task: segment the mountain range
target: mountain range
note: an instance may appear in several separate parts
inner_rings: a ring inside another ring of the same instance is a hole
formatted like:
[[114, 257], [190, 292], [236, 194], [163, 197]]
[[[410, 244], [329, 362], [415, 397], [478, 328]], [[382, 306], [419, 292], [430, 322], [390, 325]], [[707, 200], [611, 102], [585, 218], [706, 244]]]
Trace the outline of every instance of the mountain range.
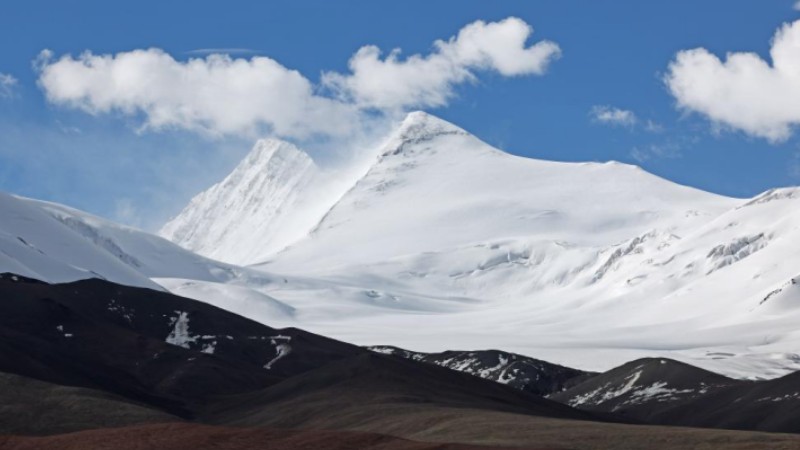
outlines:
[[321, 165], [296, 145], [273, 139], [261, 140], [229, 176], [198, 195], [156, 234], [129, 227], [62, 205], [0, 193], [0, 445], [2, 449], [276, 448], [475, 449], [497, 448], [568, 449], [798, 448], [800, 427], [800, 356], [796, 355], [800, 256], [792, 247], [800, 239], [800, 188], [774, 189], [750, 199], [730, 198], [679, 185], [620, 162], [565, 163], [521, 158], [494, 148], [453, 124], [420, 112], [410, 114], [371, 152], [346, 167]]
[[273, 327], [297, 327], [359, 345], [389, 345], [424, 353], [493, 348], [588, 372], [602, 372], [636, 359], [649, 357], [677, 360], [734, 378], [777, 378], [800, 368], [797, 333], [800, 254], [792, 250], [800, 235], [800, 189], [775, 189], [749, 199], [730, 198], [675, 184], [634, 166], [614, 162], [564, 163], [518, 157], [493, 148], [459, 127], [425, 113], [411, 113], [362, 161], [345, 171], [321, 166], [295, 145], [272, 139], [262, 140], [230, 175], [198, 196], [155, 235], [52, 203], [0, 193], [0, 270], [55, 284], [93, 278], [171, 293], [199, 300]]
[[319, 332], [362, 344], [391, 344], [420, 351], [438, 352], [454, 348], [496, 348], [538, 357], [587, 370], [603, 370], [639, 357], [665, 356], [738, 377], [775, 377], [799, 368], [794, 329], [800, 293], [796, 285], [800, 257], [789, 249], [798, 239], [798, 189], [774, 189], [750, 199], [728, 198], [673, 183], [622, 163], [562, 163], [517, 157], [493, 148], [459, 127], [419, 111], [406, 117], [358, 170], [350, 170], [334, 189], [328, 189], [330, 176], [296, 146], [271, 140], [260, 142], [230, 176], [197, 197], [159, 232], [162, 236], [203, 255], [289, 280], [266, 287], [249, 283], [197, 283], [169, 276], [156, 281], [174, 292], [223, 305], [223, 299], [243, 295], [267, 295], [293, 306], [297, 323]]

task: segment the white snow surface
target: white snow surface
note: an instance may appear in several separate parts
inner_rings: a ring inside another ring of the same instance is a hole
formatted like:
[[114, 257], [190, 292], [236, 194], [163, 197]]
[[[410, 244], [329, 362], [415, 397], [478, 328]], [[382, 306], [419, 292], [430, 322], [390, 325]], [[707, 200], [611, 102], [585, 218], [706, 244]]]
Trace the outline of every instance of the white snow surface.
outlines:
[[633, 237], [657, 227], [680, 234], [685, 230], [733, 205], [723, 198], [668, 182], [633, 166], [617, 163], [561, 163], [517, 157], [492, 148], [458, 127], [424, 113], [413, 113], [383, 146], [371, 169], [334, 205], [308, 238], [296, 243], [273, 258], [265, 267], [283, 272], [314, 273], [349, 272], [352, 267], [384, 263], [399, 257], [416, 257], [438, 253], [462, 253], [458, 260], [472, 259], [466, 254], [478, 245], [505, 246], [502, 252], [490, 252], [478, 261], [472, 261], [468, 269], [484, 269], [506, 263], [525, 262], [541, 252], [541, 246], [571, 247], [608, 246]]
[[296, 223], [287, 223], [291, 213], [303, 209], [297, 204], [299, 196], [319, 171], [311, 158], [292, 144], [273, 139], [265, 139], [257, 142], [252, 151], [232, 173], [221, 182], [195, 197], [183, 211], [161, 229], [160, 234], [190, 250], [221, 260], [234, 260], [238, 263], [256, 261], [259, 257], [281, 249], [279, 246], [287, 234], [308, 231], [313, 223], [298, 227]]
[[265, 285], [273, 282], [273, 277], [266, 273], [215, 261], [191, 252], [161, 237], [131, 227], [123, 226], [78, 210], [57, 204], [20, 197], [0, 192], [0, 272], [8, 272], [55, 283], [91, 278], [100, 278], [127, 285], [164, 290], [154, 279], [158, 277], [195, 280], [206, 282], [229, 282], [246, 279], [250, 285]]
[[191, 344], [196, 342], [200, 336], [192, 336], [189, 330], [189, 320], [187, 312], [177, 311], [174, 312], [179, 315], [170, 319], [170, 322], [173, 328], [168, 336], [166, 337], [165, 342], [169, 344], [189, 349]]
[[669, 357], [735, 377], [772, 378], [800, 368], [798, 319], [800, 310], [800, 188], [774, 189], [752, 199], [732, 199], [678, 185], [629, 165], [617, 163], [561, 163], [517, 157], [491, 147], [460, 128], [424, 113], [411, 113], [377, 149], [367, 171], [351, 171], [352, 179], [341, 180], [342, 191], [319, 193], [321, 170], [296, 147], [276, 141], [261, 141], [230, 177], [200, 195], [160, 233], [206, 257], [186, 251], [160, 238], [57, 205], [0, 195], [0, 269], [55, 282], [97, 276], [127, 284], [163, 287], [274, 326], [295, 326], [358, 344], [389, 344], [417, 351], [496, 348], [586, 370], [604, 370], [640, 357]]
[[274, 346], [276, 353], [273, 359], [272, 359], [264, 365], [264, 369], [271, 370], [274, 364], [292, 352], [292, 348], [290, 344], [292, 338], [288, 336], [279, 335], [270, 337], [270, 343]]

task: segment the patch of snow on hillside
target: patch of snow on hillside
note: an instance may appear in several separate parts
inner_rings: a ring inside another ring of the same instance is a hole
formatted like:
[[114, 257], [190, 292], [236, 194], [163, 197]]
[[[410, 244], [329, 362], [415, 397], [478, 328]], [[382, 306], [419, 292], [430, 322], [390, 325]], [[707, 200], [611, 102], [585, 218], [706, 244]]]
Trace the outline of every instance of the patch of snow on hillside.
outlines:
[[666, 382], [656, 382], [649, 386], [638, 389], [632, 392], [629, 400], [624, 403], [627, 405], [631, 405], [645, 403], [650, 401], [665, 402], [673, 401], [679, 398], [680, 396], [694, 393], [694, 389], [678, 389], [668, 388]]
[[270, 337], [270, 343], [274, 346], [276, 353], [275, 357], [264, 365], [264, 369], [271, 370], [274, 364], [292, 352], [292, 348], [290, 344], [291, 338], [290, 336], [277, 335]]
[[190, 344], [197, 342], [200, 336], [192, 336], [189, 331], [189, 319], [188, 312], [174, 311], [179, 315], [170, 319], [170, 324], [173, 325], [173, 328], [165, 340], [166, 343], [188, 349], [190, 348]]

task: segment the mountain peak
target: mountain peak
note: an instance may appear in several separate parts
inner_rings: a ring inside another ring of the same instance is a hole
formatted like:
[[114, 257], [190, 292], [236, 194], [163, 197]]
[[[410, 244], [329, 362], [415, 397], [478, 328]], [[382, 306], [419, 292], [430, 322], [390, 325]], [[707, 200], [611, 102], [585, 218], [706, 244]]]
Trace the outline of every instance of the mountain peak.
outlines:
[[451, 123], [423, 111], [415, 111], [408, 114], [397, 129], [397, 137], [404, 141], [423, 140], [441, 135], [458, 134], [467, 135], [468, 133], [461, 128]]
[[[283, 247], [282, 237], [287, 228], [283, 222], [287, 213], [297, 209], [293, 206], [301, 192], [315, 176], [317, 167], [311, 157], [291, 143], [273, 138], [259, 139], [244, 160], [222, 181], [194, 197], [186, 208], [159, 231], [160, 235], [188, 249], [219, 259], [225, 259], [228, 254], [236, 254], [242, 261], [253, 255], [262, 255]], [[258, 236], [257, 243], [242, 237]], [[240, 229], [240, 234], [230, 232], [235, 228]]]
[[408, 114], [396, 129], [388, 141], [382, 154], [385, 156], [391, 154], [401, 154], [407, 145], [414, 144], [431, 140], [440, 136], [455, 135], [469, 136], [468, 132], [453, 124], [437, 117], [422, 111], [416, 111]]
[[239, 168], [245, 167], [262, 166], [267, 164], [276, 157], [280, 159], [284, 159], [288, 157], [298, 157], [302, 159], [310, 159], [307, 154], [293, 144], [289, 142], [274, 138], [262, 138], [256, 142], [250, 152], [240, 164]]

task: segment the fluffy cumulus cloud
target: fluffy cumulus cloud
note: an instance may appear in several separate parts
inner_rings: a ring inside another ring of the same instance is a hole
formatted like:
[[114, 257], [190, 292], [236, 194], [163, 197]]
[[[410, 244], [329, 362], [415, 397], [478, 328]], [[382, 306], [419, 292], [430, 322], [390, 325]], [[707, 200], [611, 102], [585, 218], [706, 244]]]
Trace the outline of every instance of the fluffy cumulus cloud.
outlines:
[[354, 114], [353, 107], [314, 94], [314, 86], [297, 71], [290, 70], [270, 58], [258, 57], [243, 59], [220, 54], [180, 62], [160, 49], [147, 49], [108, 55], [96, 55], [87, 52], [76, 58], [68, 55], [53, 61], [46, 52], [41, 59], [39, 82], [49, 101], [83, 110], [92, 114], [108, 113], [114, 111], [129, 115], [142, 115], [145, 127], [159, 129], [172, 127], [218, 134], [240, 134], [258, 131], [261, 126], [267, 126], [275, 134], [287, 136], [305, 136], [311, 133], [329, 133], [346, 132]]
[[529, 46], [526, 43], [534, 31], [525, 21], [513, 17], [497, 22], [489, 23], [478, 21], [462, 28], [457, 35], [446, 41], [435, 41], [433, 52], [427, 55], [413, 55], [403, 59], [399, 49], [392, 50], [385, 58], [381, 58], [381, 50], [374, 46], [363, 46], [349, 61], [350, 74], [326, 73], [322, 82], [341, 96], [363, 108], [397, 109], [444, 106], [453, 95], [453, 89], [458, 84], [475, 80], [475, 72], [483, 70], [494, 71], [504, 76], [539, 75], [545, 72], [551, 62], [560, 55], [559, 45], [549, 41], [540, 41]]
[[82, 110], [92, 114], [117, 113], [141, 118], [144, 129], [178, 128], [219, 135], [271, 132], [284, 137], [304, 138], [315, 135], [346, 135], [358, 127], [359, 120], [366, 113], [392, 113], [413, 108], [444, 106], [451, 99], [456, 85], [475, 80], [479, 71], [493, 71], [505, 76], [537, 75], [543, 73], [560, 52], [556, 44], [546, 41], [527, 45], [533, 29], [521, 19], [510, 18], [497, 22], [477, 21], [462, 28], [457, 35], [446, 41], [436, 41], [432, 53], [401, 58], [397, 49], [381, 60], [379, 48], [367, 46], [357, 51], [350, 61], [350, 73], [324, 73], [320, 85], [316, 85], [301, 74], [267, 57], [234, 58], [229, 55], [215, 54], [180, 61], [159, 49], [143, 49], [109, 55], [99, 55], [88, 52], [77, 56], [65, 55], [57, 59], [48, 51], [43, 52], [37, 64], [40, 72], [39, 83], [50, 102]]
[[0, 73], [0, 98], [9, 98], [13, 96], [15, 88], [18, 82], [16, 78], [8, 74]]
[[729, 53], [723, 60], [703, 48], [680, 51], [670, 65], [664, 81], [680, 108], [702, 114], [718, 125], [741, 130], [748, 134], [776, 142], [784, 141], [791, 136], [793, 127], [800, 122], [800, 21], [782, 26], [774, 36], [770, 51], [770, 63], [754, 53]]
[[637, 123], [638, 119], [634, 112], [610, 106], [594, 106], [590, 111], [590, 116], [594, 122], [611, 125], [631, 127]]

